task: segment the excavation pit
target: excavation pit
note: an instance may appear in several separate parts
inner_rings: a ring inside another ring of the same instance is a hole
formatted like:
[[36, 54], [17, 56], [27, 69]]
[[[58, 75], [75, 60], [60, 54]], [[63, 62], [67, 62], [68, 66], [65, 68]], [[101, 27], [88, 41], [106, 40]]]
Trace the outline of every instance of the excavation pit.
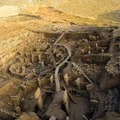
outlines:
[[[79, 120], [92, 119], [92, 118], [96, 120], [102, 117], [106, 117], [108, 113], [113, 112], [119, 113], [120, 106], [119, 105], [119, 96], [120, 92], [119, 83], [120, 85], [119, 79], [120, 75], [119, 68], [119, 54], [120, 50], [119, 43], [120, 36], [114, 37], [113, 32], [120, 28], [112, 27], [81, 27], [85, 29], [81, 29], [80, 26], [75, 29], [68, 29], [65, 31], [55, 31], [49, 32], [45, 31], [31, 31], [35, 34], [36, 38], [20, 49], [17, 50], [14, 56], [7, 64], [5, 69], [5, 73], [7, 77], [0, 76], [2, 80], [3, 79], [8, 79], [8, 85], [7, 90], [2, 91], [10, 91], [2, 96], [1, 103], [6, 99], [6, 103], [0, 105], [1, 109], [0, 113], [1, 115], [1, 119], [5, 119], [5, 120], [17, 118], [19, 120], [23, 117], [30, 117], [32, 113], [29, 112], [34, 112], [34, 116], [37, 120], [37, 117], [43, 120], [47, 120], [55, 118], [59, 120], [64, 120], [68, 118], [71, 120]], [[113, 97], [113, 100], [110, 98]], [[23, 112], [25, 113], [23, 116]]]

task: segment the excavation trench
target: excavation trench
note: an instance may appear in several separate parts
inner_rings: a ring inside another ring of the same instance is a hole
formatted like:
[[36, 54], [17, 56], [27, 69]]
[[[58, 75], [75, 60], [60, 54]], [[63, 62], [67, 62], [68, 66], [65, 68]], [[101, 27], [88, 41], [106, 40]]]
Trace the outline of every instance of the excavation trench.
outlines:
[[[86, 27], [82, 29], [76, 27], [76, 29], [69, 29], [64, 32], [51, 32], [31, 31], [37, 36], [34, 40], [30, 42], [21, 49], [17, 51], [14, 57], [7, 63], [6, 68], [5, 75], [0, 76], [0, 79], [7, 79], [8, 84], [6, 90], [3, 86], [2, 89], [5, 94], [1, 93], [0, 96], [0, 113], [1, 119], [9, 120], [12, 119], [22, 120], [27, 119], [34, 118], [34, 120], [75, 120], [88, 120], [92, 119], [99, 120], [100, 117], [103, 120], [109, 120], [110, 115], [115, 117], [118, 119], [120, 119], [119, 115], [120, 109], [119, 102], [120, 90], [119, 86], [120, 82], [119, 80], [120, 76], [120, 59], [119, 55], [120, 49], [119, 43], [120, 39], [120, 36], [115, 37], [115, 32], [120, 28], [112, 27]], [[116, 116], [110, 114], [111, 112], [117, 114]], [[4, 105], [2, 101], [6, 101]]]

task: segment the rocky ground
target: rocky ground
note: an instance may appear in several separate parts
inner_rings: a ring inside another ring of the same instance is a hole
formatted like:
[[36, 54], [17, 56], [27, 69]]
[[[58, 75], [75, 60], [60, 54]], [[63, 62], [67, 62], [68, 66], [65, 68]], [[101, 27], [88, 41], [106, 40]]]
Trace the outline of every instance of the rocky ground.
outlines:
[[20, 15], [3, 18], [0, 19], [0, 119], [3, 120], [57, 120], [116, 120], [120, 120], [120, 108], [119, 104], [120, 94], [120, 80], [119, 82], [120, 74], [120, 35], [119, 23], [109, 22], [104, 22], [72, 16], [50, 8], [40, 7], [37, 11], [35, 7], [23, 8], [19, 14]]

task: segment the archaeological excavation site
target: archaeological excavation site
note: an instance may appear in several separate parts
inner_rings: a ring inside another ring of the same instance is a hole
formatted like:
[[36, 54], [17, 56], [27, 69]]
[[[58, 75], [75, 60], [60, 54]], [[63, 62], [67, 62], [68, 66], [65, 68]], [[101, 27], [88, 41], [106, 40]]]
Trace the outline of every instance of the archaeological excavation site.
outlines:
[[0, 3], [0, 120], [120, 120], [120, 9], [120, 4], [119, 0], [106, 0], [106, 2], [97, 0], [91, 0], [91, 5], [88, 0], [76, 0], [77, 3], [72, 0], [25, 0], [21, 1], [17, 0], [5, 0]]

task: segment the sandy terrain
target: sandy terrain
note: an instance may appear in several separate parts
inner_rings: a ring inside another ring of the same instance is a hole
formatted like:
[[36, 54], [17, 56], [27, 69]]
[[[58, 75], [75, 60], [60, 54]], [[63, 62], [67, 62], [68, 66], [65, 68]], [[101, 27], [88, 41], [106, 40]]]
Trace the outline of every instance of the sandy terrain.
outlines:
[[119, 13], [120, 7], [120, 0], [103, 0], [105, 1], [99, 0], [20, 0], [3, 0], [5, 1], [0, 1], [0, 6], [3, 5], [15, 5], [24, 6], [26, 4], [27, 6], [31, 4], [32, 3], [37, 6], [50, 6], [56, 8], [56, 9], [66, 13], [69, 14], [78, 16], [88, 18], [104, 20], [118, 22], [120, 22], [120, 11]]
[[16, 6], [4, 6], [0, 7], [0, 18], [5, 17], [18, 15], [19, 13], [19, 8]]

